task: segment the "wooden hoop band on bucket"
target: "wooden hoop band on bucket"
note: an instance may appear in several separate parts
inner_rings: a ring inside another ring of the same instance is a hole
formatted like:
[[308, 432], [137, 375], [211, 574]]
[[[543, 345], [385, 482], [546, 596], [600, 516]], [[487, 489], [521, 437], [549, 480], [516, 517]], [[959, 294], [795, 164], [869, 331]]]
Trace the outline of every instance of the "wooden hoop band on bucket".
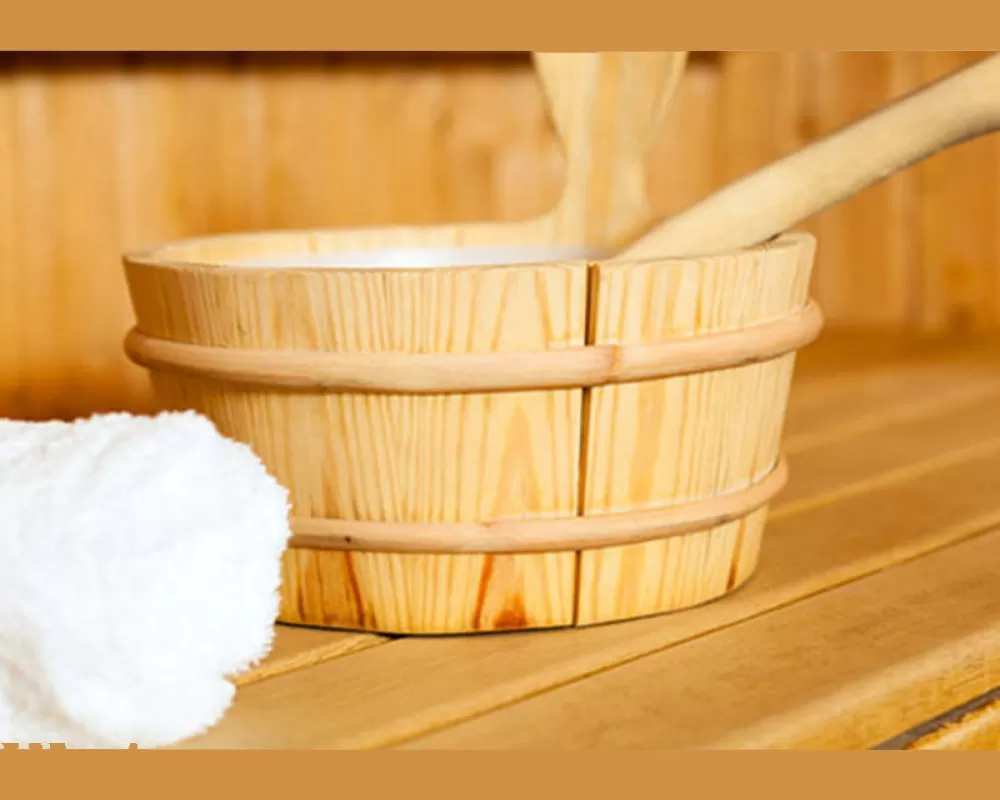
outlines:
[[700, 531], [740, 519], [766, 504], [784, 488], [788, 477], [787, 464], [783, 456], [765, 478], [742, 490], [657, 510], [554, 519], [502, 520], [486, 523], [386, 522], [294, 517], [289, 547], [298, 548], [403, 553], [443, 554], [472, 553], [523, 553], [577, 550], [633, 544]]
[[464, 393], [580, 388], [655, 379], [734, 367], [772, 359], [811, 343], [822, 329], [822, 312], [813, 300], [795, 312], [775, 320], [730, 331], [679, 338], [653, 344], [583, 346], [536, 352], [500, 352], [457, 354], [357, 353], [275, 349], [265, 350], [204, 346], [153, 338], [133, 328], [126, 337], [125, 350], [131, 360], [143, 366], [247, 385], [306, 391], [328, 390], [349, 392], [423, 394]]

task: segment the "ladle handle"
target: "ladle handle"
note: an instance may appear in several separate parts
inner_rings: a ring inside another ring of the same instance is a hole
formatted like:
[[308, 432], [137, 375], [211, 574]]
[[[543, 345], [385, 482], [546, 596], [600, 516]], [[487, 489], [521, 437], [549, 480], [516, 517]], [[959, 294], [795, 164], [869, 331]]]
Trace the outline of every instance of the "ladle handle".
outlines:
[[698, 256], [751, 246], [763, 242], [883, 179], [943, 149], [1000, 128], [1000, 55], [992, 55], [897, 101], [876, 112], [728, 186], [654, 228], [619, 254], [620, 258], [637, 259]]
[[645, 176], [646, 156], [685, 68], [687, 53], [680, 51], [653, 52], [565, 53], [533, 53], [533, 58], [556, 130], [561, 140], [566, 157], [566, 175], [563, 193], [551, 216], [559, 240], [617, 249], [647, 228], [654, 217], [646, 193]]

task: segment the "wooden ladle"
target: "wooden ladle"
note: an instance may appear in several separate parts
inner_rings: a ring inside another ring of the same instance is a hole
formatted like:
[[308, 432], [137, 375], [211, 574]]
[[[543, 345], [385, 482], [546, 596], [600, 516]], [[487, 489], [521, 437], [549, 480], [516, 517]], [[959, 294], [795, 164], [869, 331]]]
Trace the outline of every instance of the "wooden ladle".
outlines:
[[523, 232], [526, 238], [563, 244], [577, 244], [613, 250], [634, 239], [654, 217], [647, 198], [645, 182], [645, 159], [685, 69], [687, 53], [683, 51], [655, 52], [569, 53], [534, 53], [533, 60], [547, 98], [551, 118], [564, 147], [567, 167], [563, 192], [554, 210], [534, 223], [539, 231]]
[[1000, 54], [991, 56], [943, 78], [830, 135], [731, 184], [684, 211], [660, 223], [615, 257], [638, 259], [699, 256], [747, 247], [767, 240], [889, 176], [941, 150], [1000, 128]]
[[[434, 226], [417, 225], [349, 229], [323, 232], [323, 252], [310, 251], [280, 258], [280, 266], [412, 267], [528, 263], [586, 258], [596, 254], [605, 255], [633, 241], [655, 218], [645, 193], [645, 157], [684, 71], [688, 54], [683, 51], [655, 52], [575, 53], [533, 53], [533, 60], [556, 132], [565, 152], [565, 177], [563, 189], [554, 207], [542, 216], [520, 221], [467, 222]], [[243, 265], [276, 265], [273, 258], [241, 261]]]

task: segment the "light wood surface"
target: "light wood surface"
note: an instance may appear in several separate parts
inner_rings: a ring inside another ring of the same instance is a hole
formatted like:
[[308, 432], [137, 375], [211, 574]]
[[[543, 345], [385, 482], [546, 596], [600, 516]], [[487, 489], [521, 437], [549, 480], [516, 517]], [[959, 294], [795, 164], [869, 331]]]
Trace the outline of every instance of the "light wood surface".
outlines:
[[[795, 354], [790, 353], [769, 361], [722, 371], [593, 389], [587, 398], [582, 509], [587, 515], [650, 510], [746, 489], [772, 470], [777, 457]], [[670, 268], [662, 262], [599, 265], [593, 284], [591, 340], [598, 344], [642, 344], [756, 325], [781, 318], [806, 304], [815, 246], [811, 236], [787, 237], [771, 246], [718, 259], [693, 260]], [[667, 611], [698, 604], [737, 588], [753, 575], [767, 516], [767, 508], [687, 536], [584, 552], [579, 560], [578, 624], [591, 624]]]
[[[775, 469], [795, 348], [816, 337], [822, 318], [806, 301], [816, 242], [807, 234], [789, 234], [758, 248], [706, 259], [653, 262], [557, 261], [511, 265], [382, 268], [345, 267], [315, 268], [332, 252], [359, 252], [398, 243], [398, 230], [255, 234], [183, 242], [125, 257], [126, 271], [138, 323], [129, 351], [138, 358], [173, 347], [205, 354], [176, 371], [176, 357], [149, 359], [160, 404], [204, 413], [225, 435], [250, 444], [292, 496], [295, 537], [285, 557], [281, 621], [393, 633], [452, 633], [592, 624], [692, 606], [736, 589], [754, 572], [769, 499], [785, 480]], [[602, 381], [648, 379], [605, 389], [580, 386], [519, 391], [498, 381], [505, 391], [446, 393], [460, 372], [410, 369], [406, 360], [482, 359], [483, 373], [493, 359], [580, 350], [592, 342], [601, 348], [597, 376]], [[422, 393], [366, 391], [386, 368], [381, 357], [401, 361]], [[359, 362], [376, 375], [364, 385], [337, 383], [323, 366], [329, 360]], [[246, 381], [255, 360], [278, 359], [290, 352], [286, 372]], [[438, 247], [444, 228], [405, 231], [407, 242]], [[497, 245], [523, 245], [524, 227], [496, 225]], [[245, 356], [228, 372], [220, 367], [230, 350]]]
[[[553, 386], [475, 383], [475, 376], [514, 357], [509, 374], [521, 378], [548, 371], [548, 351], [567, 356], [584, 346], [591, 303], [590, 263], [551, 256], [507, 260], [504, 248], [585, 246], [607, 252], [651, 218], [644, 180], [643, 161], [684, 65], [684, 53], [536, 54], [537, 67], [566, 152], [566, 188], [551, 213], [527, 222], [260, 234], [199, 239], [126, 255], [125, 264], [138, 327], [128, 342], [131, 355], [151, 366], [160, 401], [168, 407], [193, 408], [211, 418], [223, 433], [251, 445], [291, 494], [296, 536], [284, 559], [282, 621], [394, 633], [449, 633], [574, 625], [579, 619], [579, 548], [695, 531], [757, 511], [776, 487], [749, 486], [765, 475], [750, 475], [741, 487], [720, 487], [694, 498], [707, 504], [660, 513], [654, 523], [610, 522], [567, 543], [562, 520], [579, 515], [585, 381], [558, 380]], [[720, 343], [695, 344], [696, 356], [716, 367], [781, 357], [798, 343], [785, 331], [768, 340], [770, 317], [741, 313], [726, 328], [748, 330], [723, 358]], [[704, 368], [700, 361], [644, 350], [637, 355], [613, 346], [596, 353], [598, 381], [664, 375]], [[462, 248], [445, 269], [382, 261], [379, 252], [402, 246]], [[812, 264], [812, 239], [791, 235], [767, 250], [804, 273], [803, 290]], [[733, 587], [690, 564], [681, 579], [710, 596]], [[688, 303], [714, 303], [715, 282], [675, 300], [680, 315]], [[463, 262], [469, 247], [495, 247], [495, 260]], [[819, 317], [788, 320], [810, 338], [818, 331]], [[455, 547], [418, 545], [448, 533], [462, 539]], [[730, 498], [710, 499], [732, 488], [746, 489], [749, 505]], [[387, 373], [417, 378], [387, 387], [377, 383]], [[761, 271], [760, 292], [787, 295], [771, 286], [770, 271]], [[794, 316], [806, 302], [796, 295], [780, 310]], [[552, 546], [538, 547], [522, 541], [533, 529]], [[503, 544], [505, 530], [517, 546], [488, 546], [492, 533]], [[787, 385], [773, 411], [780, 425]], [[375, 377], [359, 381], [352, 360]], [[648, 322], [655, 325], [665, 311], [653, 307]], [[739, 257], [756, 263], [762, 256], [750, 250]], [[660, 458], [676, 457], [669, 439]], [[408, 524], [416, 530], [412, 541], [400, 533]], [[326, 552], [347, 543], [353, 552]], [[686, 265], [663, 265], [682, 274]], [[695, 264], [695, 275], [713, 265]]]
[[[296, 515], [379, 521], [483, 521], [512, 516], [528, 519], [572, 516], [577, 504], [581, 390], [455, 395], [407, 396], [257, 392], [205, 379], [162, 374], [153, 379], [166, 404], [201, 409], [227, 435], [252, 443], [259, 455], [291, 493]], [[585, 266], [560, 268], [463, 269], [402, 272], [328, 271], [311, 275], [296, 271], [254, 270], [237, 280], [221, 270], [191, 272], [138, 268], [130, 278], [139, 321], [149, 335], [221, 346], [256, 348], [298, 343], [347, 351], [514, 352], [584, 344]], [[366, 629], [425, 632], [571, 624], [575, 554], [509, 556], [392, 554], [294, 550], [284, 556], [283, 621]], [[265, 323], [273, 318], [283, 320], [281, 328]]]
[[[775, 507], [757, 577], [732, 597], [685, 612], [582, 630], [483, 637], [394, 641], [242, 688], [232, 710], [216, 729], [183, 747], [241, 747], [518, 746], [581, 746], [573, 731], [643, 747], [669, 741], [680, 746], [875, 746], [1000, 684], [994, 663], [1000, 651], [993, 575], [1000, 539], [987, 531], [1000, 524], [1000, 431], [994, 390], [1000, 346], [969, 341], [930, 344], [831, 331], [805, 355], [789, 408], [792, 472], [788, 503]], [[502, 722], [537, 705], [552, 710], [511, 731]], [[649, 677], [613, 684], [614, 691], [586, 694], [590, 681], [613, 681], [648, 670]], [[575, 696], [590, 712], [566, 729], [559, 727], [579, 706], [548, 700]], [[663, 678], [682, 666], [691, 675], [681, 684]], [[623, 725], [599, 727], [621, 710]], [[858, 401], [844, 402], [856, 390]]]
[[233, 682], [240, 686], [253, 683], [320, 663], [324, 661], [384, 643], [387, 639], [375, 635], [282, 625], [277, 625], [274, 640], [269, 654], [258, 663], [241, 673], [232, 676]]
[[[596, 389], [585, 414], [584, 390], [410, 395], [271, 391], [224, 380], [224, 375], [153, 370], [162, 405], [195, 409], [211, 418], [225, 435], [250, 443], [281, 482], [291, 490], [299, 546], [326, 530], [309, 518], [343, 520], [361, 550], [370, 538], [378, 551], [399, 537], [365, 533], [370, 525], [392, 523], [498, 523], [544, 519], [560, 536], [559, 518], [656, 511], [653, 522], [622, 525], [621, 538], [587, 538], [552, 541], [552, 553], [534, 556], [439, 555], [290, 551], [284, 561], [282, 621], [398, 633], [440, 633], [589, 624], [692, 605], [734, 589], [753, 573], [770, 490], [744, 507], [712, 496], [744, 491], [756, 498], [757, 484], [775, 467], [792, 363], [789, 348], [818, 332], [818, 316], [805, 314], [772, 342], [765, 331], [804, 310], [814, 244], [808, 235], [791, 235], [732, 257], [638, 265], [577, 262], [517, 266], [398, 270], [214, 267], [259, 251], [274, 259], [276, 247], [323, 251], [330, 244], [323, 235], [278, 234], [201, 241], [128, 257], [125, 262], [139, 329], [147, 338], [227, 352], [309, 347], [357, 354], [535, 353], [597, 342], [624, 354], [619, 371], [630, 378], [655, 361], [624, 348], [662, 345], [695, 332], [747, 340], [725, 364], [763, 361], [712, 373], [626, 386], [620, 421], [618, 390]], [[660, 529], [685, 536], [644, 550], [573, 552], [597, 543], [642, 541]], [[638, 417], [655, 426], [683, 424], [666, 435], [619, 437], [636, 402], [654, 411]], [[606, 480], [625, 464], [640, 479], [613, 487]], [[481, 538], [468, 537], [453, 553], [483, 550]], [[633, 309], [608, 327], [608, 309]], [[720, 451], [734, 460], [712, 478]], [[707, 363], [715, 343], [693, 347]], [[682, 472], [692, 456], [700, 460], [694, 473]], [[542, 549], [518, 544], [520, 553]]]
[[[653, 216], [646, 184], [646, 162], [669, 104], [683, 74], [687, 58], [686, 52], [618, 52], [614, 53], [535, 53], [534, 61], [547, 95], [552, 119], [563, 144], [567, 166], [564, 190], [557, 205], [541, 222], [545, 242], [595, 245], [616, 250], [648, 225]], [[522, 237], [529, 241], [539, 235], [534, 232]]]
[[563, 184], [551, 209], [525, 220], [496, 222], [476, 220], [458, 225], [377, 227], [366, 230], [324, 231], [305, 246], [291, 234], [259, 240], [249, 236], [244, 244], [234, 246], [231, 241], [201, 241], [160, 250], [159, 257], [190, 263], [195, 256], [213, 264], [222, 252], [227, 260], [246, 258], [266, 260], [275, 251], [286, 257], [300, 252], [369, 250], [373, 248], [482, 246], [494, 248], [502, 245], [588, 247], [603, 253], [615, 252], [649, 225], [654, 216], [646, 184], [646, 163], [669, 103], [683, 75], [687, 54], [679, 51], [652, 52], [574, 53], [532, 53], [532, 59], [538, 74], [547, 109], [564, 154]]
[[481, 748], [594, 749], [628, 748], [794, 749], [857, 749], [877, 743], [884, 731], [902, 728], [936, 712], [943, 705], [990, 688], [1000, 673], [1000, 595], [996, 592], [995, 566], [1000, 555], [1000, 531], [784, 608], [731, 630], [714, 633], [466, 723], [417, 743], [418, 748]]
[[[294, 539], [284, 559], [282, 621], [392, 633], [449, 633], [587, 625], [695, 605], [735, 589], [753, 574], [769, 501], [785, 481], [778, 449], [795, 349], [816, 337], [822, 317], [806, 299], [816, 243], [809, 234], [788, 234], [760, 247], [708, 259], [654, 263], [568, 259], [545, 252], [515, 260], [502, 248], [577, 247], [609, 253], [651, 218], [642, 164], [685, 62], [680, 53], [540, 54], [534, 57], [567, 158], [566, 187], [551, 214], [521, 223], [270, 233], [196, 239], [126, 255], [125, 266], [138, 325], [125, 342], [131, 356], [149, 367], [162, 404], [208, 415], [225, 434], [251, 445], [292, 495]], [[456, 247], [446, 265], [399, 262], [386, 253], [405, 245], [426, 256], [430, 248]], [[497, 248], [494, 255], [463, 262], [470, 248]]]
[[[921, 173], [926, 169], [936, 170], [941, 162], [952, 158], [952, 150], [911, 169], [902, 170], [812, 219], [808, 227], [823, 243], [813, 290], [828, 301], [840, 324], [876, 324], [888, 328], [922, 313], [923, 303], [934, 304], [935, 299], [921, 296], [920, 279], [922, 251], [919, 231], [939, 229], [937, 217], [924, 218], [920, 211], [924, 196]], [[932, 77], [923, 75], [922, 64], [934, 54], [899, 52], [822, 52], [798, 59], [797, 65], [808, 95], [799, 99], [799, 117], [808, 128], [809, 138], [828, 135], [860, 119], [926, 83]], [[965, 185], [976, 179], [952, 173], [954, 182]], [[988, 148], [996, 148], [995, 141], [982, 140]], [[768, 161], [788, 153], [780, 152]], [[836, 270], [824, 267], [836, 263]]]
[[[27, 418], [71, 417], [115, 409], [150, 410], [148, 377], [121, 353], [121, 338], [134, 322], [121, 274], [120, 252], [185, 237], [251, 230], [530, 219], [552, 209], [564, 184], [566, 165], [529, 54], [0, 54], [0, 307], [0, 339], [12, 344], [0, 349], [0, 415]], [[990, 136], [950, 149], [810, 220], [806, 228], [820, 237], [813, 290], [830, 322], [934, 330], [986, 329], [1000, 320], [998, 227], [989, 220], [1000, 193], [1000, 137]], [[987, 53], [807, 52], [693, 53], [652, 146], [646, 175], [656, 216], [675, 214], [732, 181]]]
[[[954, 329], [995, 328], [1000, 318], [997, 308], [988, 298], [1000, 296], [1000, 272], [989, 267], [1000, 260], [1000, 235], [982, 236], [976, 232], [989, 229], [997, 230], [997, 221], [1000, 217], [1000, 194], [996, 190], [1000, 167], [998, 137], [988, 137], [947, 151], [922, 166], [920, 179], [923, 190], [919, 196], [922, 219], [934, 222], [921, 228], [920, 253], [922, 281], [919, 287], [927, 329], [934, 331]], [[922, 61], [923, 80], [935, 80], [950, 72], [965, 67], [977, 57], [974, 53], [927, 53]], [[962, 181], [955, 180], [957, 175], [968, 175]]]
[[[746, 488], [716, 493], [701, 499], [638, 511], [540, 520], [500, 520], [488, 523], [395, 522], [293, 518], [289, 548], [371, 552], [459, 554], [465, 553], [514, 554], [573, 551], [585, 561], [589, 554], [623, 546], [677, 538], [688, 541], [705, 530], [714, 530], [759, 514], [786, 486], [788, 475], [787, 461], [780, 459]], [[696, 586], [704, 577], [696, 568], [689, 579]], [[657, 588], [670, 587], [670, 579], [657, 578]]]
[[[783, 313], [759, 322], [752, 314], [741, 314], [739, 326], [702, 325], [695, 331], [671, 330], [660, 333], [658, 340], [624, 344], [615, 341], [531, 352], [414, 353], [398, 352], [336, 352], [300, 349], [258, 350], [185, 343], [150, 337], [134, 327], [125, 338], [125, 348], [131, 358], [147, 368], [227, 382], [245, 387], [278, 387], [294, 391], [326, 390], [380, 394], [470, 394], [486, 392], [593, 387], [693, 374], [768, 361], [790, 353], [813, 342], [822, 328], [822, 313], [817, 304], [799, 300]], [[660, 290], [664, 305], [683, 295], [683, 265], [676, 266], [674, 279]], [[663, 307], [651, 302], [646, 325], [665, 325]], [[712, 290], [696, 288], [695, 295], [703, 306], [713, 303]], [[641, 269], [647, 273], [671, 268], [647, 263]], [[610, 294], [614, 289], [597, 287], [596, 294]], [[609, 271], [622, 273], [624, 265], [616, 264]], [[708, 282], [712, 278], [695, 275], [694, 279]], [[675, 309], [674, 316], [687, 313]]]
[[950, 711], [917, 730], [918, 735], [909, 737], [895, 749], [920, 750], [1000, 750], [1000, 690], [994, 689], [989, 692]]
[[622, 251], [621, 258], [636, 259], [708, 255], [764, 242], [901, 169], [954, 145], [1000, 128], [1000, 55], [994, 55], [934, 83], [720, 190], [689, 209], [661, 223]]

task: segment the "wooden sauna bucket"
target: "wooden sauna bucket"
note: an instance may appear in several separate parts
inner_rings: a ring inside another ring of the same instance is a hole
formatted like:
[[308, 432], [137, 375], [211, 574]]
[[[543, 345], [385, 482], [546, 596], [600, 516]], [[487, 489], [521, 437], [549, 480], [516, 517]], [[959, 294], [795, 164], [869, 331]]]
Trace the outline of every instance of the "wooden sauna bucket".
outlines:
[[595, 259], [582, 249], [450, 248], [416, 237], [423, 249], [386, 251], [411, 243], [404, 229], [359, 232], [247, 234], [181, 242], [124, 259], [137, 325], [126, 340], [129, 357], [149, 368], [162, 405], [201, 411], [226, 435], [250, 444], [292, 496], [294, 535], [283, 565], [281, 621], [389, 633], [457, 633], [586, 625], [680, 609], [720, 597], [746, 582], [756, 567], [768, 503], [786, 480], [779, 444], [796, 349], [816, 338], [822, 319], [807, 295], [815, 244], [809, 234], [788, 234], [760, 247], [711, 257], [633, 262]]

